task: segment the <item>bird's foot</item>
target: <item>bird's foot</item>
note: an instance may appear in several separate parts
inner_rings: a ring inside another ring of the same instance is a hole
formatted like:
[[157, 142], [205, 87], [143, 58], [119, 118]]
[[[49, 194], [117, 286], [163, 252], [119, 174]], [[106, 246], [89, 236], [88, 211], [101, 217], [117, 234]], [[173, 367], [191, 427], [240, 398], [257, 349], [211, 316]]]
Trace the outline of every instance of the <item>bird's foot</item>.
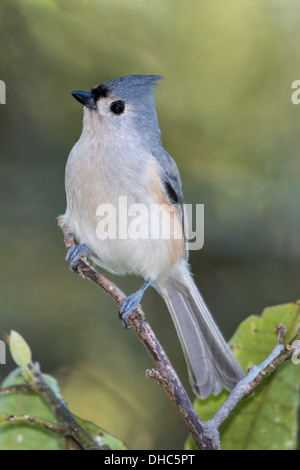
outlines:
[[131, 328], [131, 324], [129, 322], [128, 318], [131, 312], [133, 312], [138, 305], [139, 305], [141, 301], [143, 296], [143, 292], [142, 291], [138, 291], [126, 297], [123, 301], [122, 306], [121, 306], [119, 315], [121, 319], [122, 323], [125, 328]]
[[86, 258], [91, 254], [91, 250], [89, 248], [86, 244], [81, 244], [79, 245], [74, 245], [70, 247], [67, 253], [66, 258], [67, 261], [70, 261], [70, 269], [76, 272], [77, 271], [78, 263], [81, 258]]

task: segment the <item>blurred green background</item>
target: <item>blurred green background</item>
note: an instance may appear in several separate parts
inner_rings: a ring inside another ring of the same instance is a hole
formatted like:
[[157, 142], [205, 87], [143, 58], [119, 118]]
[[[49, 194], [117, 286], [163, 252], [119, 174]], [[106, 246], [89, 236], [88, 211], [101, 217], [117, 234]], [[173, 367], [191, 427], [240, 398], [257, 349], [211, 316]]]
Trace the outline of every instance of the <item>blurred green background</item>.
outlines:
[[[68, 154], [81, 132], [82, 109], [69, 93], [75, 89], [87, 90], [103, 81], [130, 74], [162, 74], [166, 79], [157, 92], [156, 100], [164, 146], [175, 159], [181, 172], [186, 203], [205, 203], [205, 244], [203, 250], [191, 252], [190, 260], [198, 284], [226, 338], [230, 337], [241, 320], [251, 314], [259, 314], [265, 306], [299, 299], [300, 224], [299, 217], [300, 185], [300, 107], [291, 103], [291, 83], [300, 77], [300, 4], [295, 0], [227, 0], [200, 1], [196, 0], [84, 0], [0, 0], [0, 79], [6, 82], [8, 104], [0, 106], [0, 190], [1, 258], [0, 281], [0, 332], [16, 330], [26, 338], [43, 370], [59, 378], [64, 397], [73, 412], [100, 425], [125, 440], [131, 449], [182, 449], [186, 428], [173, 405], [155, 382], [144, 378], [146, 368], [152, 367], [152, 362], [135, 336], [120, 325], [116, 304], [95, 286], [71, 273], [64, 259], [65, 249], [55, 218], [65, 210], [64, 169]], [[162, 301], [152, 289], [145, 296], [143, 306], [147, 316], [189, 392], [184, 361], [170, 318]], [[122, 288], [130, 294], [140, 285], [141, 279], [115, 278]], [[0, 366], [0, 379], [13, 367], [9, 360], [6, 366]]]

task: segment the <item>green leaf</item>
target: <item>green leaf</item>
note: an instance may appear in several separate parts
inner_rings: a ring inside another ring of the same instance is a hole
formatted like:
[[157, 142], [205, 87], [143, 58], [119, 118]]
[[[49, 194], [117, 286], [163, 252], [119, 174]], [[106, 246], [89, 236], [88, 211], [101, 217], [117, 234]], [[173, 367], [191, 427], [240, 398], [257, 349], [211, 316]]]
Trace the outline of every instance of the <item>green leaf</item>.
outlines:
[[[28, 423], [21, 424], [10, 424], [0, 427], [0, 450], [57, 450], [65, 448], [65, 438], [62, 436], [36, 425]], [[56, 416], [51, 409], [38, 394], [18, 392], [14, 392], [8, 395], [0, 396], [0, 411], [8, 415], [27, 415], [39, 417], [53, 422], [57, 422]], [[22, 369], [18, 368], [11, 372], [3, 382], [0, 388], [5, 388], [14, 385], [26, 383], [22, 375]], [[57, 382], [49, 375], [43, 374], [44, 378], [58, 396], [60, 396]]]
[[112, 450], [127, 450], [127, 446], [119, 439], [93, 423], [82, 419], [77, 416], [73, 415], [76, 420], [89, 434], [92, 437], [101, 445], [106, 445]]
[[26, 367], [31, 361], [32, 356], [31, 351], [29, 346], [22, 336], [16, 331], [12, 330], [9, 337], [9, 346], [11, 355], [15, 363], [20, 367]]
[[[74, 443], [67, 437], [58, 434], [31, 423], [13, 424], [6, 423], [4, 426], [0, 426], [0, 450], [58, 450], [74, 448]], [[57, 423], [56, 415], [38, 394], [22, 392], [17, 391], [6, 395], [0, 396], [0, 414], [14, 416], [27, 415], [40, 418]], [[127, 448], [122, 441], [91, 422], [82, 419], [74, 415], [77, 422], [102, 446], [107, 446], [113, 450], [126, 450]], [[1, 385], [0, 389], [12, 386], [26, 383], [23, 377], [23, 371], [21, 367], [11, 372]], [[57, 396], [61, 399], [59, 387], [56, 380], [47, 374], [42, 374], [45, 380]]]
[[[250, 450], [270, 450], [274, 449], [287, 450], [295, 449], [297, 445], [298, 422], [297, 413], [300, 402], [300, 364], [294, 364], [291, 360], [283, 364], [269, 377], [262, 384], [251, 397], [243, 400], [224, 424], [221, 429], [221, 449]], [[287, 327], [286, 342], [290, 341], [296, 333], [300, 323], [300, 301], [297, 302], [266, 308], [261, 316], [251, 316], [241, 323], [232, 339], [230, 344], [236, 357], [245, 371], [254, 364], [260, 364], [269, 354], [276, 344], [277, 340], [276, 324], [281, 323]], [[207, 420], [211, 418], [228, 396], [228, 391], [223, 391], [218, 397], [210, 397], [205, 400], [195, 399], [195, 405], [196, 411], [202, 419]], [[192, 439], [188, 438], [186, 445], [186, 449], [195, 449], [195, 445]]]

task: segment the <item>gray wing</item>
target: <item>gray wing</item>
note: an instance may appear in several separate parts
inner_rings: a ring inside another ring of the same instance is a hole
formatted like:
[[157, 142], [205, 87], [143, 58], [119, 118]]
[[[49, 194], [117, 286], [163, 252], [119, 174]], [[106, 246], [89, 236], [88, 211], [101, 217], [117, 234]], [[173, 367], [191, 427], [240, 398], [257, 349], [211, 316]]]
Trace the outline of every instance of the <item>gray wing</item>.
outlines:
[[183, 207], [184, 201], [182, 190], [181, 181], [179, 171], [175, 162], [171, 156], [162, 148], [158, 150], [160, 151], [152, 152], [153, 156], [157, 159], [162, 171], [162, 176], [168, 197], [173, 204], [178, 204]]
[[[166, 193], [171, 204], [177, 206], [179, 205], [180, 209], [179, 211], [182, 222], [183, 234], [185, 226], [184, 213], [184, 199], [182, 189], [180, 174], [177, 166], [175, 162], [171, 156], [161, 147], [160, 149], [152, 152], [153, 155], [157, 160], [161, 168], [161, 172], [163, 181]], [[186, 255], [187, 258], [187, 252]]]

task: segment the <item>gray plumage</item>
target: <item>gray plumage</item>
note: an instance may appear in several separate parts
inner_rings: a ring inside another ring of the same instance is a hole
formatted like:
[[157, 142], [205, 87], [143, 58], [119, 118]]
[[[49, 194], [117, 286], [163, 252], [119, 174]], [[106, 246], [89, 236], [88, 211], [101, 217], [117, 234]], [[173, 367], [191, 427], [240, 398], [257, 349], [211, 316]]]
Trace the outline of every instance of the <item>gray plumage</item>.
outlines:
[[150, 284], [149, 280], [164, 299], [172, 317], [187, 363], [190, 381], [196, 394], [203, 398], [211, 394], [216, 394], [224, 387], [231, 390], [244, 374], [213, 320], [190, 274], [184, 240], [140, 239], [99, 239], [97, 232], [97, 208], [104, 203], [109, 203], [117, 207], [119, 196], [126, 195], [129, 204], [140, 203], [149, 208], [158, 203], [176, 204], [177, 224], [181, 232], [184, 225], [184, 203], [179, 172], [175, 162], [162, 146], [153, 93], [158, 81], [164, 77], [152, 75], [133, 75], [105, 82], [92, 88], [91, 92], [73, 92], [74, 97], [85, 106], [82, 135], [71, 151], [66, 168], [66, 182], [67, 208], [64, 216], [65, 222], [80, 244], [88, 245], [93, 258], [101, 267], [119, 274], [134, 274], [143, 277]]

